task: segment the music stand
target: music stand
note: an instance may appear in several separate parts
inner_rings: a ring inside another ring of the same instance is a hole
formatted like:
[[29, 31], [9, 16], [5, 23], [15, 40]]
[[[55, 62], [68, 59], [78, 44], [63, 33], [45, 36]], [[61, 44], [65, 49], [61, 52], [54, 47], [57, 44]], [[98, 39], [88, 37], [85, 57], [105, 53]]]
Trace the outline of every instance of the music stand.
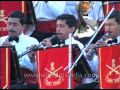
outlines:
[[[88, 63], [85, 57], [82, 55], [82, 56], [74, 68], [75, 76], [75, 77], [80, 79], [81, 78], [83, 77], [81, 76], [85, 76], [87, 74], [92, 75], [93, 72], [92, 72], [91, 68]], [[81, 52], [81, 51], [78, 46], [77, 44], [73, 44], [72, 47], [73, 45], [73, 55], [75, 53], [76, 54], [74, 58], [73, 59], [74, 63], [80, 54]]]

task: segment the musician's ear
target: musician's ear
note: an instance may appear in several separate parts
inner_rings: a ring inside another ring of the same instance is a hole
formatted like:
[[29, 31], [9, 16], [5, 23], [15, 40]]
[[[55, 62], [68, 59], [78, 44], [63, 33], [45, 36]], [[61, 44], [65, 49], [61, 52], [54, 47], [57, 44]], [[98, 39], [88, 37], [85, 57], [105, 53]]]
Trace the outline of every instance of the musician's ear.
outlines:
[[120, 23], [118, 26], [119, 30], [119, 35], [120, 33]]
[[120, 23], [119, 25], [119, 31], [120, 29]]
[[75, 31], [75, 27], [71, 27], [71, 31], [69, 32], [74, 33]]
[[27, 25], [25, 24], [22, 25], [24, 31], [25, 30], [27, 29]]

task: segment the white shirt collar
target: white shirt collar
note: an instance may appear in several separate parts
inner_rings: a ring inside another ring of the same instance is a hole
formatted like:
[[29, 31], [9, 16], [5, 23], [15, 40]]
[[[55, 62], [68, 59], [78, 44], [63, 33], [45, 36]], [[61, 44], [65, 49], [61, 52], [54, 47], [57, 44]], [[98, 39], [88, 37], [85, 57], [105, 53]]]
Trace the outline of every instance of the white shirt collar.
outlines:
[[120, 36], [118, 36], [117, 38], [117, 42], [119, 45], [120, 41]]
[[18, 36], [19, 38], [22, 37], [24, 35], [23, 32]]

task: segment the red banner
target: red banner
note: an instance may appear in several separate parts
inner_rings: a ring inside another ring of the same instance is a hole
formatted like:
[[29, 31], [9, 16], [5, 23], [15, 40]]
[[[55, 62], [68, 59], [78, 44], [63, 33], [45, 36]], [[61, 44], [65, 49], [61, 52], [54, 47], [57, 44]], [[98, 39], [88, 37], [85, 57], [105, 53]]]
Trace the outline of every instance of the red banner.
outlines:
[[69, 54], [68, 49], [69, 51], [68, 47], [64, 47], [60, 48], [50, 48], [45, 50], [41, 50], [37, 51], [37, 60], [38, 66], [37, 64], [38, 68], [37, 66], [38, 70], [38, 77], [39, 87], [43, 89], [67, 89], [68, 87], [68, 70], [65, 70], [66, 66], [68, 66]]
[[8, 48], [1, 48], [0, 46], [0, 87], [1, 89], [5, 89], [9, 88], [10, 84], [10, 49]]
[[115, 6], [115, 10], [117, 11], [120, 10], [120, 3], [114, 3], [114, 0], [113, 2], [111, 1], [104, 1], [104, 3], [109, 3], [104, 5], [103, 6], [103, 10], [105, 15], [107, 15], [114, 6]]
[[25, 12], [26, 14], [25, 10], [26, 12], [26, 6], [25, 1], [0, 1], [0, 36], [3, 36], [8, 34], [7, 29], [6, 25], [7, 27], [7, 17], [9, 13], [15, 10]]
[[99, 75], [100, 77], [99, 76], [100, 84], [100, 88], [103, 89], [120, 89], [120, 46], [118, 45], [119, 46], [115, 45], [117, 46], [113, 46], [107, 47], [99, 48]]

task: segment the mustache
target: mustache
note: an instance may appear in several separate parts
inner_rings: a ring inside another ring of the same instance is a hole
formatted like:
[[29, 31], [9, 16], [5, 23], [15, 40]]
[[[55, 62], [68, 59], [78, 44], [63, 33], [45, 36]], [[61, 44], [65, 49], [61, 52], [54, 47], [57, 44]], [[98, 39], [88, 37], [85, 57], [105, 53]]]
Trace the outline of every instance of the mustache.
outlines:
[[7, 30], [10, 32], [15, 33], [17, 31], [13, 30]]
[[63, 33], [61, 33], [52, 33], [55, 35], [59, 35]]

